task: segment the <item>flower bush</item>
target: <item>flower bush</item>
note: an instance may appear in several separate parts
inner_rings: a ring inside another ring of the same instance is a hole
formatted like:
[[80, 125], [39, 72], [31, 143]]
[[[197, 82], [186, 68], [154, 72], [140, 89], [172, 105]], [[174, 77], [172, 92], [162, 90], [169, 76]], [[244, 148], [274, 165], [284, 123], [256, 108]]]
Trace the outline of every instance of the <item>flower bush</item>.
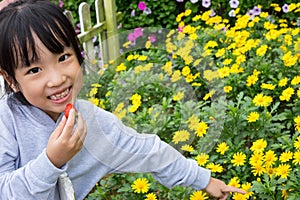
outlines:
[[[141, 132], [157, 134], [188, 158], [196, 160], [200, 166], [210, 169], [213, 176], [224, 180], [227, 184], [244, 189], [247, 195], [233, 194], [231, 198], [236, 200], [249, 199], [285, 199], [292, 200], [300, 198], [300, 69], [300, 28], [296, 18], [289, 20], [283, 18], [284, 14], [296, 16], [300, 11], [300, 3], [290, 3], [285, 11], [277, 4], [271, 4], [268, 10], [259, 10], [254, 14], [250, 12], [242, 14], [234, 12], [234, 22], [218, 15], [209, 10], [194, 15], [190, 8], [177, 15], [178, 28], [169, 30], [158, 30], [157, 39], [151, 41], [145, 27], [141, 36], [132, 41], [124, 41], [123, 49], [125, 59], [120, 63], [112, 61], [101, 68], [99, 82], [93, 84], [88, 96], [89, 100], [96, 105], [114, 113], [126, 124]], [[178, 186], [169, 190], [152, 178], [151, 174], [120, 174], [110, 175], [101, 180], [86, 199], [192, 199], [209, 199], [208, 195], [204, 192]], [[279, 10], [284, 13], [272, 15]]]

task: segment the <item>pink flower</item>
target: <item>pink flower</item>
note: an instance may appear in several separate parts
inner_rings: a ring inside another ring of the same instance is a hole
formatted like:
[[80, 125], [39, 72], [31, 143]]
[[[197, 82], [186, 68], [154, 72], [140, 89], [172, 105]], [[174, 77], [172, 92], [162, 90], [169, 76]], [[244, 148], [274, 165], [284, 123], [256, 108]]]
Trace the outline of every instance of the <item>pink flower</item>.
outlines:
[[59, 6], [61, 9], [64, 5], [64, 4], [62, 0], [59, 0]]
[[149, 39], [151, 43], [154, 43], [156, 40], [156, 36], [154, 34], [150, 34]]
[[178, 32], [182, 32], [184, 27], [186, 26], [179, 27], [181, 26], [178, 26], [178, 27]]
[[143, 10], [147, 9], [145, 8], [147, 7], [145, 2], [141, 1], [142, 2], [139, 2], [138, 6], [139, 10], [143, 11]]
[[132, 42], [135, 41], [136, 38], [133, 32], [131, 33], [129, 33], [127, 39]]
[[140, 27], [136, 28], [132, 31], [134, 32], [129, 33], [127, 39], [132, 42], [136, 42], [135, 41], [137, 38], [142, 36], [143, 34], [143, 29]]
[[133, 32], [136, 38], [137, 38], [143, 35], [143, 29], [140, 27], [136, 28], [135, 28]]

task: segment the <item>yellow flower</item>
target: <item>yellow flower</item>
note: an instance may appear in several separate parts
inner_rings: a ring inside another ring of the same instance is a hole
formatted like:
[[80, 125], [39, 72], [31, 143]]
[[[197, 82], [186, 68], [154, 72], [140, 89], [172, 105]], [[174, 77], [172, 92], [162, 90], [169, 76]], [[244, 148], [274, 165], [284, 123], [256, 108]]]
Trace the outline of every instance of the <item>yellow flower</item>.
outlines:
[[149, 193], [146, 195], [146, 199], [144, 200], [157, 200], [157, 196], [153, 193]]
[[92, 103], [97, 106], [99, 105], [99, 99], [97, 98], [91, 97], [87, 99]]
[[282, 196], [284, 199], [285, 200], [288, 198], [288, 193], [286, 189], [283, 189], [282, 192]]
[[265, 89], [274, 90], [276, 86], [272, 84], [270, 84], [262, 83], [261, 86], [261, 88]]
[[256, 55], [261, 56], [263, 56], [266, 52], [268, 48], [268, 46], [267, 45], [263, 45], [256, 50]]
[[139, 94], [134, 94], [130, 99], [132, 102], [132, 106], [128, 109], [130, 110], [128, 111], [133, 113], [134, 112], [140, 107], [141, 103], [141, 96]]
[[140, 61], [145, 61], [147, 58], [147, 56], [145, 55], [140, 55], [137, 59]]
[[249, 164], [254, 165], [259, 162], [262, 163], [264, 158], [263, 154], [264, 153], [260, 152], [255, 151], [251, 156], [249, 160]]
[[248, 87], [255, 84], [258, 80], [258, 76], [254, 75], [250, 75], [249, 77], [248, 75], [246, 86], [248, 86]]
[[[192, 86], [197, 87], [201, 86], [203, 84], [200, 83], [194, 82], [193, 81]], [[299, 90], [299, 94], [300, 94], [300, 88]], [[300, 96], [300, 95], [299, 95], [299, 96]]]
[[150, 185], [147, 179], [145, 178], [139, 178], [135, 180], [131, 186], [133, 191], [136, 193], [144, 193], [148, 192], [149, 187]]
[[173, 74], [172, 73], [172, 62], [168, 61], [169, 62], [166, 62], [164, 66], [161, 68], [169, 75]]
[[295, 76], [291, 81], [291, 85], [296, 85], [300, 83], [300, 76]]
[[223, 89], [225, 93], [229, 93], [232, 89], [232, 87], [230, 86], [225, 86]]
[[185, 79], [186, 79], [186, 82], [189, 83], [193, 81], [194, 80], [194, 76], [192, 74], [188, 74]]
[[208, 161], [209, 157], [210, 156], [204, 153], [201, 154], [196, 156], [195, 160], [196, 160], [199, 166], [204, 166]]
[[283, 87], [287, 85], [288, 79], [289, 78], [284, 78], [278, 81], [280, 82], [278, 83], [279, 87]]
[[225, 59], [223, 63], [223, 65], [227, 65], [231, 64], [232, 60], [233, 59]]
[[245, 182], [247, 183], [242, 184], [241, 189], [247, 192], [246, 193], [244, 196], [245, 198], [246, 196], [246, 200], [247, 199], [255, 193], [251, 191], [249, 191], [252, 187], [251, 183]]
[[219, 77], [219, 72], [218, 71], [206, 70], [205, 70], [203, 74], [204, 78], [209, 81], [213, 81], [211, 80], [215, 79]]
[[293, 158], [294, 160], [293, 159], [293, 164], [298, 165], [300, 165], [300, 151], [296, 151], [294, 154]]
[[276, 171], [276, 175], [279, 176], [281, 177], [279, 178], [287, 178], [291, 170], [290, 165], [288, 164], [281, 164], [277, 167]]
[[297, 140], [294, 141], [294, 147], [298, 150], [300, 150], [300, 136], [298, 136]]
[[267, 18], [269, 16], [268, 12], [261, 12], [260, 17], [265, 18]]
[[172, 82], [176, 82], [181, 79], [181, 74], [180, 70], [176, 70], [176, 72], [175, 70], [172, 76]]
[[285, 101], [283, 100], [289, 101], [291, 97], [294, 93], [294, 89], [290, 87], [289, 87], [284, 90], [283, 91], [280, 97], [279, 97], [281, 101]]
[[267, 141], [263, 139], [259, 139], [254, 142], [253, 143], [250, 149], [251, 151], [256, 152], [263, 152], [267, 145]]
[[125, 71], [127, 67], [126, 66], [124, 63], [121, 63], [120, 65], [116, 67], [116, 70], [117, 72], [121, 71]]
[[219, 48], [215, 55], [217, 58], [220, 57], [222, 57], [225, 53], [225, 48], [221, 48], [220, 50]]
[[178, 144], [179, 142], [183, 142], [188, 140], [190, 136], [190, 133], [188, 131], [184, 130], [178, 130], [180, 131], [176, 131], [173, 136], [172, 141], [173, 143]]
[[194, 151], [194, 148], [190, 145], [186, 145], [188, 144], [184, 145], [181, 147], [181, 150], [185, 151], [190, 152]]
[[198, 125], [200, 121], [200, 119], [196, 116], [194, 114], [190, 117], [189, 118], [189, 119], [185, 122], [189, 124], [188, 127], [190, 129], [195, 131], [196, 130], [197, 130]]
[[128, 41], [122, 44], [124, 45], [121, 45], [125, 48], [129, 48], [129, 46], [131, 43], [131, 41]]
[[189, 16], [192, 12], [192, 10], [190, 9], [186, 9], [184, 13], [184, 16]]
[[250, 171], [255, 175], [253, 176], [258, 176], [256, 175], [261, 176], [265, 171], [266, 173], [266, 170], [263, 166], [261, 162], [257, 162], [259, 163], [253, 163], [252, 167], [251, 165], [252, 170]]
[[236, 187], [239, 188], [240, 186], [240, 181], [238, 177], [235, 177], [231, 178], [231, 179], [228, 184], [230, 186]]
[[295, 125], [295, 129], [299, 132], [300, 132], [300, 116], [296, 116], [298, 117], [294, 118]]
[[215, 41], [209, 40], [211, 41], [209, 41], [205, 44], [204, 49], [205, 50], [211, 47], [213, 48], [218, 46], [218, 43]]
[[184, 92], [180, 92], [176, 93], [173, 97], [173, 100], [176, 101], [177, 101], [181, 100], [184, 96]]
[[205, 101], [211, 97], [212, 97], [215, 92], [213, 89], [212, 91], [211, 91], [204, 96], [203, 99], [204, 101], [205, 99]]
[[229, 67], [224, 67], [219, 69], [218, 68], [219, 77], [222, 78], [229, 76], [231, 71]]
[[244, 153], [239, 152], [237, 153], [236, 153], [233, 155], [233, 159], [231, 159], [231, 163], [233, 163], [233, 166], [243, 166], [245, 163], [246, 155]]
[[204, 122], [200, 122], [199, 124], [198, 122], [197, 131], [196, 129], [196, 134], [198, 137], [202, 137], [206, 134], [208, 127], [208, 125]]
[[211, 172], [215, 172], [222, 173], [223, 171], [223, 167], [219, 164], [217, 164], [211, 163], [207, 165], [206, 168], [211, 170]]
[[186, 66], [184, 67], [183, 67], [182, 71], [182, 75], [185, 76], [189, 75], [191, 71], [189, 67], [190, 66]]
[[248, 115], [247, 119], [249, 123], [252, 122], [256, 122], [259, 118], [259, 114], [256, 112], [252, 112]]
[[235, 200], [246, 200], [247, 199], [245, 195], [239, 193], [235, 193], [232, 195], [232, 199]]
[[149, 40], [147, 40], [145, 44], [145, 48], [148, 49], [151, 47], [151, 41]]
[[287, 151], [288, 152], [284, 152], [280, 155], [279, 159], [282, 163], [287, 162], [293, 158], [293, 152]]
[[268, 168], [269, 167], [273, 165], [276, 160], [277, 162], [277, 157], [274, 151], [270, 150], [269, 150], [265, 153], [264, 158], [265, 164]]
[[98, 87], [95, 87], [91, 88], [91, 89], [89, 93], [89, 96], [92, 97], [94, 97], [98, 92]]
[[190, 199], [191, 200], [203, 200], [208, 199], [208, 197], [206, 193], [200, 190], [201, 191], [196, 191], [191, 194]]
[[291, 55], [291, 51], [289, 51], [283, 55], [282, 59], [284, 63], [284, 64], [286, 67], [290, 67], [296, 64], [298, 59], [297, 56], [295, 56]]
[[258, 94], [254, 97], [253, 102], [256, 106], [262, 106], [266, 107], [273, 101], [272, 97], [264, 95], [261, 93], [259, 94]]
[[226, 154], [224, 153], [229, 149], [229, 145], [228, 147], [227, 144], [224, 142], [223, 142], [219, 144], [218, 145], [217, 150], [216, 151], [222, 155]]

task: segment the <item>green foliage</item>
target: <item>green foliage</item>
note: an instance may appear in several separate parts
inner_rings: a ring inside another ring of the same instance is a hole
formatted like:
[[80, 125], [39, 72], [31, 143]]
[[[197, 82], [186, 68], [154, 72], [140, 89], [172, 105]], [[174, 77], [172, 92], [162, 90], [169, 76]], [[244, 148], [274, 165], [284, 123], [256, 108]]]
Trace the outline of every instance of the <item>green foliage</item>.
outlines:
[[[300, 113], [299, 106], [300, 90], [299, 61], [300, 31], [295, 20], [288, 21], [283, 18], [285, 14], [295, 16], [295, 13], [284, 13], [276, 11], [263, 12], [253, 18], [241, 13], [236, 16], [234, 20], [227, 20], [218, 15], [210, 16], [210, 10], [199, 14], [192, 7], [176, 16], [177, 23], [184, 24], [181, 31], [174, 29], [164, 30], [154, 42], [149, 41], [149, 35], [156, 31], [144, 29], [143, 34], [133, 43], [123, 44], [124, 60], [119, 63], [110, 62], [102, 67], [100, 81], [95, 83], [89, 94], [89, 99], [97, 105], [114, 113], [126, 124], [144, 133], [154, 133], [158, 135], [188, 158], [195, 159], [199, 165], [211, 170], [213, 176], [221, 179], [230, 185], [242, 188], [248, 192], [245, 196], [232, 195], [231, 199], [299, 199], [300, 129]], [[88, 198], [109, 199], [146, 199], [146, 194], [135, 193], [131, 187], [137, 177], [144, 177], [150, 182], [150, 188], [147, 194], [154, 193], [158, 199], [188, 199], [196, 192], [190, 188], [176, 187], [170, 190], [161, 185], [148, 174], [124, 174], [122, 175], [112, 175], [102, 179]], [[271, 5], [272, 9], [277, 10], [279, 6]], [[300, 4], [293, 10], [299, 12]]]
[[[164, 0], [156, 1], [149, 0], [145, 1], [146, 5], [151, 11], [151, 13], [147, 14], [143, 11], [138, 8], [139, 0], [127, 1], [117, 0], [116, 3], [118, 10], [122, 12], [124, 17], [122, 19], [122, 25], [123, 29], [127, 29], [128, 30], [133, 29], [137, 27], [157, 27], [172, 28], [176, 26], [176, 22], [175, 18], [178, 11], [178, 6], [175, 1]], [[134, 16], [131, 15], [134, 11]]]

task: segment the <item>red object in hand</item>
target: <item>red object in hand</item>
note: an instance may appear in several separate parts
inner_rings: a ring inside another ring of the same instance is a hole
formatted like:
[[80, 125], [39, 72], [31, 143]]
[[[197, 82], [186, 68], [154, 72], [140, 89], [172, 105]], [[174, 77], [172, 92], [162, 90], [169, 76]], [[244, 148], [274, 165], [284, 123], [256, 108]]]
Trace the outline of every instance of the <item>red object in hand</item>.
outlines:
[[65, 117], [68, 118], [70, 110], [73, 108], [74, 108], [76, 112], [76, 109], [72, 103], [68, 103], [65, 108], [64, 113]]

